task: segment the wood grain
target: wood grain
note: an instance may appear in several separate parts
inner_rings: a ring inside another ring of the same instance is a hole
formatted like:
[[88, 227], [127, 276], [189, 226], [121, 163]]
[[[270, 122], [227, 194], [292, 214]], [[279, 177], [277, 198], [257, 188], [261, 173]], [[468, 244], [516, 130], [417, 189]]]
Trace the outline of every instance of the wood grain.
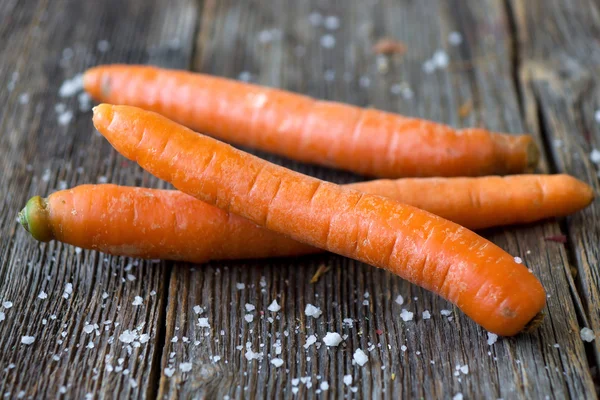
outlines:
[[[47, 194], [59, 188], [103, 180], [130, 185], [157, 185], [157, 181], [119, 158], [105, 141], [93, 132], [90, 110], [80, 111], [77, 94], [64, 98], [58, 96], [60, 85], [93, 64], [111, 62], [152, 62], [182, 68], [189, 64], [197, 14], [192, 1], [180, 0], [167, 4], [160, 1], [83, 1], [11, 0], [0, 2], [0, 109], [0, 235], [0, 303], [11, 301], [13, 307], [0, 306], [5, 318], [0, 324], [0, 395], [4, 398], [156, 398], [158, 368], [161, 353], [166, 293], [170, 271], [168, 265], [108, 256], [55, 243], [39, 244], [16, 224], [16, 214], [30, 196]], [[119, 338], [127, 329], [150, 335], [146, 343], [124, 343]], [[23, 336], [35, 336], [33, 344], [22, 344]], [[73, 119], [63, 126], [59, 122], [60, 114], [66, 123], [69, 111]], [[142, 297], [142, 305], [133, 306], [136, 296]], [[63, 297], [71, 284], [73, 292]], [[60, 112], [55, 111], [56, 106], [65, 108]], [[48, 296], [43, 299], [38, 296], [43, 292]]]
[[[264, 262], [216, 263], [191, 270], [182, 264], [172, 269], [163, 368], [172, 368], [173, 376], [161, 378], [159, 398], [275, 398], [291, 396], [296, 387], [300, 398], [316, 398], [321, 382], [328, 382], [327, 397], [388, 398], [449, 398], [460, 392], [467, 398], [568, 398], [595, 397], [595, 391], [582, 340], [571, 290], [568, 252], [563, 245], [545, 241], [544, 237], [560, 234], [560, 224], [549, 222], [529, 226], [484, 232], [486, 236], [522, 260], [540, 277], [549, 294], [546, 322], [536, 333], [499, 341], [488, 347], [486, 333], [457, 311], [449, 318], [440, 316], [441, 309], [453, 309], [448, 303], [385, 272], [332, 254]], [[206, 1], [201, 10], [194, 70], [237, 78], [335, 100], [423, 117], [458, 126], [481, 125], [496, 130], [517, 133], [526, 130], [520, 109], [520, 90], [514, 74], [513, 27], [504, 1], [434, 2], [389, 1], [369, 2], [251, 1], [243, 3], [232, 1]], [[258, 152], [262, 157], [320, 178], [338, 182], [361, 180], [359, 176], [301, 164]], [[405, 55], [377, 59], [370, 48], [381, 37], [394, 37], [408, 44]], [[321, 340], [327, 331], [349, 335], [338, 348], [303, 346], [312, 333]], [[441, 49], [449, 56], [449, 66], [427, 74], [422, 65]], [[310, 24], [310, 13], [339, 17], [340, 26], [335, 31]], [[369, 363], [362, 367], [352, 364], [352, 355], [359, 347], [369, 354]], [[316, 285], [308, 282], [321, 264], [332, 266]], [[316, 320], [303, 314], [309, 303], [320, 307], [324, 314]], [[454, 47], [447, 42], [451, 31], [461, 31], [463, 43]], [[245, 359], [247, 342], [253, 352], [262, 351], [263, 361]], [[275, 297], [284, 308], [275, 315], [266, 308]], [[326, 34], [335, 36], [335, 46], [327, 49], [320, 44]], [[416, 313], [414, 321], [402, 321], [400, 314], [403, 308]], [[343, 384], [343, 375], [352, 375], [356, 394]], [[293, 385], [293, 378], [310, 377], [311, 389], [302, 383]], [[197, 327], [198, 317], [207, 318], [211, 328]], [[454, 375], [458, 365], [470, 367], [468, 374]], [[276, 356], [273, 345], [279, 339], [284, 350]], [[277, 369], [269, 360], [278, 356], [284, 363]], [[193, 362], [191, 371], [181, 372], [181, 363]], [[393, 301], [401, 294], [408, 302], [402, 307]], [[353, 329], [343, 325], [344, 317], [354, 320]], [[196, 304], [207, 310], [200, 316], [193, 311]], [[428, 321], [421, 317], [426, 309], [434, 316]], [[256, 311], [246, 312], [246, 302], [256, 307]], [[252, 323], [244, 320], [246, 314], [253, 315]], [[543, 132], [534, 131], [541, 144]], [[545, 160], [541, 170], [550, 170]], [[181, 342], [184, 335], [191, 343]]]

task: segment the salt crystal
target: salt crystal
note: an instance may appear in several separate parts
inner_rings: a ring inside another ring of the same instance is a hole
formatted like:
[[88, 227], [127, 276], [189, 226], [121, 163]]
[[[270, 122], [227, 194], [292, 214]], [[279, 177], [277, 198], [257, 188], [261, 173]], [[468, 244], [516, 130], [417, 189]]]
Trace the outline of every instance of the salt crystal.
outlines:
[[62, 126], [64, 126], [68, 125], [71, 121], [73, 117], [73, 112], [70, 110], [68, 110], [58, 115], [58, 124]]
[[423, 63], [422, 68], [423, 72], [430, 74], [434, 72], [436, 68], [436, 65], [434, 61], [432, 60], [428, 60]]
[[334, 81], [335, 77], [335, 70], [333, 70], [329, 69], [325, 71], [324, 76], [325, 81], [330, 82]]
[[440, 312], [441, 315], [444, 316], [448, 316], [452, 314], [452, 311], [446, 309], [442, 309]]
[[138, 306], [143, 304], [143, 298], [139, 296], [135, 296], [134, 300], [131, 305]]
[[597, 149], [593, 149], [591, 153], [590, 154], [590, 159], [593, 163], [597, 164], [600, 164], [600, 151]]
[[369, 306], [369, 301], [365, 299], [362, 304], [365, 306]]
[[88, 334], [93, 332], [94, 328], [94, 326], [90, 324], [83, 326], [83, 331]]
[[352, 375], [344, 375], [343, 379], [343, 383], [348, 386], [352, 385], [353, 379]]
[[499, 335], [489, 332], [487, 334], [487, 344], [491, 346], [492, 345], [497, 342], [498, 336]]
[[30, 99], [29, 93], [23, 93], [19, 96], [18, 100], [20, 104], [27, 104], [29, 101], [29, 97]]
[[463, 400], [463, 396], [462, 393], [458, 392], [460, 393], [455, 394], [452, 399], [453, 400]]
[[202, 307], [198, 305], [196, 305], [193, 307], [193, 311], [197, 314], [201, 314], [204, 311]]
[[89, 349], [93, 349], [94, 348], [94, 344], [93, 342], [89, 342], [86, 347]]
[[323, 18], [321, 14], [317, 12], [313, 12], [309, 14], [308, 19], [309, 23], [314, 26], [319, 26], [323, 22]]
[[322, 381], [320, 385], [320, 389], [323, 391], [327, 391], [329, 389], [329, 385], [327, 381]]
[[61, 386], [59, 389], [59, 393], [63, 394], [67, 392], [67, 388], [65, 386]]
[[42, 325], [46, 325], [47, 323], [47, 319], [42, 319]]
[[523, 261], [522, 260], [520, 257], [514, 257], [514, 259], [515, 263], [520, 264], [522, 264]]
[[463, 40], [462, 34], [458, 32], [454, 31], [448, 35], [448, 43], [453, 46], [457, 46], [461, 44]]
[[99, 42], [98, 40], [97, 47], [96, 45], [98, 51], [102, 53], [106, 52], [109, 50], [110, 50], [111, 45], [110, 44], [107, 40], [100, 40]]
[[143, 334], [139, 336], [139, 342], [141, 343], [145, 343], [149, 341], [150, 337], [150, 335], [148, 334]]
[[282, 359], [278, 358], [275, 358], [271, 359], [271, 364], [278, 368], [282, 366], [284, 362]]
[[327, 16], [324, 21], [324, 27], [329, 30], [335, 30], [339, 28], [340, 24], [339, 18], [336, 16]]
[[268, 310], [272, 312], [277, 312], [281, 310], [281, 306], [279, 306], [276, 300], [272, 300], [274, 301], [268, 306]]
[[557, 343], [556, 343], [552, 346], [555, 348], [560, 348], [560, 345]]
[[29, 345], [33, 344], [35, 340], [35, 337], [33, 336], [22, 336], [21, 341], [22, 344]]
[[403, 305], [404, 303], [404, 299], [402, 295], [398, 295], [395, 300], [396, 303], [400, 305]]
[[165, 376], [169, 377], [169, 378], [173, 376], [175, 372], [175, 369], [173, 368], [165, 368], [164, 371]]
[[252, 77], [251, 73], [247, 71], [243, 71], [238, 75], [238, 79], [242, 81], [247, 82], [251, 81]]
[[292, 387], [292, 389], [291, 389], [293, 394], [295, 395], [299, 392], [299, 388], [297, 387]]
[[106, 292], [103, 292], [102, 295], [102, 299], [107, 299], [109, 296], [110, 295]]
[[72, 78], [73, 79], [68, 79], [64, 81], [59, 89], [59, 96], [64, 98], [66, 97], [70, 97], [83, 90], [83, 74], [79, 74]]
[[255, 310], [255, 306], [251, 304], [247, 304], [249, 303], [245, 304], [245, 308], [247, 312], [251, 312], [251, 311]]
[[460, 371], [464, 374], [468, 374], [469, 370], [469, 369], [468, 365], [464, 365], [460, 367]]
[[258, 39], [259, 43], [265, 44], [271, 42], [273, 39], [273, 35], [271, 31], [272, 30], [266, 29], [262, 30], [258, 33]]
[[370, 85], [371, 81], [369, 77], [367, 76], [361, 76], [359, 79], [359, 86], [364, 88], [368, 88]]
[[212, 359], [212, 361], [216, 363], [217, 362], [221, 360], [221, 356], [213, 356]]
[[353, 319], [349, 318], [344, 318], [343, 320], [343, 324], [349, 327], [352, 327], [354, 323]]
[[311, 335], [307, 337], [306, 342], [304, 345], [304, 348], [307, 349], [313, 344], [317, 342], [317, 338], [315, 335]]
[[327, 332], [327, 333], [323, 339], [322, 338], [323, 343], [327, 346], [334, 347], [338, 346], [342, 341], [341, 337], [338, 333], [334, 332]]
[[322, 312], [319, 308], [311, 304], [307, 304], [306, 308], [305, 309], [305, 315], [307, 316], [311, 316], [314, 318], [318, 318], [321, 316]]
[[129, 344], [133, 342], [138, 336], [137, 332], [128, 330], [126, 330], [119, 336], [119, 340], [124, 343]]
[[236, 283], [236, 287], [238, 290], [242, 290], [245, 289], [245, 284], [243, 283]]
[[377, 70], [380, 74], [386, 74], [389, 70], [389, 62], [387, 57], [383, 55], [378, 55], [375, 60], [376, 60], [376, 64]]
[[364, 352], [364, 351], [360, 349], [356, 349], [356, 350], [353, 355], [353, 358], [356, 363], [360, 366], [364, 366], [368, 361], [368, 357]]
[[330, 49], [334, 48], [336, 43], [336, 40], [334, 36], [330, 34], [325, 34], [327, 35], [323, 35], [320, 39], [320, 44], [323, 48]]
[[127, 274], [127, 280], [130, 281], [134, 281], [136, 280], [136, 276], [132, 274]]
[[553, 146], [557, 148], [558, 148], [562, 147], [563, 143], [563, 141], [559, 139], [554, 139], [553, 142]]
[[208, 321], [208, 318], [198, 318], [198, 325], [199, 327], [203, 327], [210, 328], [210, 325]]
[[150, 296], [155, 296], [156, 295], [156, 291], [154, 290], [153, 289], [150, 293]]
[[581, 329], [580, 334], [581, 339], [586, 342], [591, 342], [595, 339], [595, 335], [594, 331], [589, 328], [585, 327]]
[[244, 317], [245, 321], [249, 323], [253, 321], [254, 317], [252, 314], [246, 314]]
[[427, 311], [423, 311], [422, 316], [422, 317], [424, 320], [429, 319], [431, 318], [431, 314], [430, 312], [426, 310]]
[[400, 84], [395, 84], [390, 87], [390, 92], [395, 95], [399, 95], [402, 91], [403, 86]]
[[594, 116], [596, 122], [600, 123], [600, 109], [598, 110], [596, 110]]
[[52, 358], [54, 361], [58, 361], [60, 360], [60, 356], [56, 355], [53, 355]]
[[5, 309], [9, 309], [13, 307], [13, 303], [10, 301], [4, 301], [2, 304], [2, 305]]
[[400, 316], [402, 320], [406, 322], [409, 321], [413, 320], [413, 313], [406, 310], [407, 309], [402, 309]]
[[263, 286], [263, 288], [267, 286], [266, 278], [263, 276], [262, 275], [259, 283], [262, 288]]
[[174, 336], [171, 340], [172, 343], [177, 343], [178, 341], [178, 337], [176, 336]]
[[82, 112], [86, 112], [90, 110], [91, 110], [91, 99], [90, 95], [85, 92], [83, 92], [78, 95], [79, 110]]
[[407, 346], [406, 345], [402, 345], [401, 348], [401, 349], [404, 353], [407, 349]]
[[179, 367], [182, 372], [188, 372], [192, 370], [192, 363], [190, 362], [184, 362], [186, 363], [181, 363]]
[[432, 60], [434, 62], [435, 66], [439, 68], [443, 68], [447, 67], [449, 60], [448, 56], [446, 52], [442, 50], [439, 50], [434, 53]]

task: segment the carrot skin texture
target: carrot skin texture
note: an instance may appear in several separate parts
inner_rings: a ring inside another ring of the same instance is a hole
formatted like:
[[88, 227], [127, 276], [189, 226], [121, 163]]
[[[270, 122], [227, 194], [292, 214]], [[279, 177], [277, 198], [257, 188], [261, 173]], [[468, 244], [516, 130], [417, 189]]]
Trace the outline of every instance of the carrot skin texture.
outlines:
[[92, 97], [102, 102], [135, 106], [156, 112], [200, 132], [204, 132], [224, 141], [257, 148], [304, 162], [339, 168], [370, 176], [393, 178], [413, 176], [476, 176], [519, 173], [534, 169], [538, 159], [537, 147], [529, 135], [507, 135], [476, 128], [457, 130], [445, 125], [371, 109], [365, 109], [337, 102], [319, 101], [303, 95], [202, 74], [144, 66], [108, 65], [89, 69], [84, 76], [84, 86]]
[[505, 336], [515, 335], [540, 313], [545, 304], [545, 292], [540, 283], [526, 267], [515, 262], [513, 257], [489, 241], [456, 224], [416, 208], [379, 196], [368, 194], [311, 178], [272, 164], [208, 137], [196, 133], [158, 114], [127, 106], [112, 106], [104, 104], [94, 108], [94, 125], [120, 153], [159, 178], [170, 182], [180, 190], [226, 211], [235, 213], [269, 229], [315, 247], [321, 248], [383, 268], [440, 295], [458, 306], [462, 311], [487, 330]]

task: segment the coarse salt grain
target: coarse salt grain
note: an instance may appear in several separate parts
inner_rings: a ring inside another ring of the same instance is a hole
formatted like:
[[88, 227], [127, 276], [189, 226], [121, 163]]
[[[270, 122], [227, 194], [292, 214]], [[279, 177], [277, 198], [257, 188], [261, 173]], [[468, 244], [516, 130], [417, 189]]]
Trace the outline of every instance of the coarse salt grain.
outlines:
[[440, 312], [441, 315], [444, 316], [450, 316], [452, 313], [452, 311], [446, 309], [442, 309]]
[[407, 349], [407, 346], [406, 345], [402, 345], [401, 348], [401, 349], [404, 353]]
[[148, 334], [141, 334], [139, 337], [139, 342], [141, 343], [145, 343], [149, 341], [150, 337], [150, 335]]
[[283, 365], [284, 361], [282, 359], [278, 358], [274, 358], [270, 361], [272, 365], [273, 365], [277, 368], [281, 367]]
[[95, 346], [93, 342], [89, 342], [86, 347], [89, 349], [93, 349]]
[[4, 321], [6, 317], [5, 318], [5, 314], [4, 312], [0, 312], [0, 322]]
[[334, 332], [328, 332], [322, 340], [325, 345], [331, 347], [335, 347], [337, 346], [343, 341], [341, 336], [338, 333]]
[[339, 18], [336, 16], [327, 16], [324, 21], [324, 27], [329, 30], [335, 30], [339, 28], [340, 24]]
[[99, 42], [98, 40], [97, 47], [96, 45], [98, 51], [102, 53], [106, 52], [106, 51], [110, 50], [111, 45], [110, 44], [107, 40], [100, 40]]
[[404, 303], [404, 299], [402, 295], [398, 295], [395, 300], [396, 303], [400, 305], [403, 305]]
[[59, 89], [59, 96], [64, 98], [66, 97], [70, 97], [83, 90], [84, 89], [83, 82], [83, 74], [79, 74], [70, 79], [64, 81]]
[[38, 298], [44, 300], [42, 299], [47, 299], [48, 296], [46, 292], [42, 291], [41, 291], [38, 296]]
[[348, 386], [352, 385], [353, 379], [352, 375], [344, 375], [343, 379], [343, 383]]
[[448, 43], [453, 46], [457, 46], [461, 44], [463, 40], [462, 34], [458, 32], [454, 31], [452, 32], [450, 32], [448, 36]]
[[35, 340], [35, 337], [33, 336], [22, 336], [21, 341], [22, 344], [29, 345], [33, 344]]
[[414, 313], [413, 315], [413, 313], [406, 310], [407, 309], [402, 309], [400, 316], [402, 320], [406, 322], [409, 321], [413, 320]]
[[323, 35], [320, 39], [320, 44], [323, 48], [330, 49], [334, 48], [336, 43], [336, 40], [334, 36], [330, 34], [325, 34], [327, 35]]
[[243, 283], [236, 283], [236, 287], [238, 290], [242, 290], [245, 289], [245, 284]]
[[600, 123], [600, 109], [598, 110], [596, 110], [594, 116], [596, 122]]
[[309, 14], [308, 19], [309, 23], [314, 26], [318, 26], [322, 24], [323, 20], [323, 18], [321, 14], [317, 12], [313, 12]]
[[460, 393], [455, 394], [452, 399], [453, 400], [463, 400], [463, 396], [462, 393], [458, 392]]
[[423, 311], [422, 316], [422, 317], [424, 320], [429, 319], [431, 318], [431, 314], [430, 312], [426, 310], [427, 311]]
[[173, 376], [175, 372], [175, 369], [173, 368], [168, 368], [168, 367], [163, 370], [165, 376], [169, 377], [169, 378]]
[[138, 336], [137, 332], [135, 331], [125, 330], [119, 337], [119, 341], [123, 342], [124, 343], [129, 344], [136, 340]]
[[254, 317], [252, 314], [246, 314], [244, 317], [245, 321], [249, 323], [253, 321]]
[[315, 335], [311, 335], [307, 337], [306, 341], [307, 342], [303, 345], [305, 349], [307, 349], [313, 344], [317, 342], [317, 338]]
[[251, 304], [246, 303], [245, 306], [245, 308], [247, 312], [251, 312], [251, 311], [255, 310], [255, 306]]
[[349, 327], [352, 327], [354, 323], [353, 319], [349, 318], [344, 318], [343, 321], [343, 325], [345, 325]]
[[591, 153], [590, 154], [590, 159], [593, 163], [597, 164], [600, 164], [600, 151], [597, 149], [593, 149]]
[[138, 306], [143, 304], [143, 298], [139, 296], [135, 296], [134, 301], [132, 303], [133, 306]]
[[582, 328], [580, 332], [580, 336], [582, 340], [587, 342], [591, 342], [595, 339], [595, 335], [594, 331], [589, 328], [585, 327], [583, 328]]
[[277, 312], [281, 310], [281, 306], [277, 303], [277, 300], [273, 300], [273, 302], [268, 306], [268, 310], [272, 312]]
[[92, 324], [88, 324], [83, 327], [83, 331], [88, 334], [93, 332], [94, 330], [94, 326]]
[[320, 383], [320, 386], [319, 386], [322, 391], [327, 391], [329, 389], [329, 385], [327, 381], [324, 381]]
[[523, 261], [522, 260], [520, 257], [514, 257], [514, 259], [515, 263], [520, 264], [522, 264]]
[[364, 366], [368, 361], [368, 357], [363, 350], [357, 348], [353, 355], [353, 358], [356, 363], [360, 366]]
[[459, 369], [462, 373], [466, 375], [467, 373], [468, 375], [469, 369], [468, 365], [464, 365], [459, 368]]
[[11, 301], [4, 301], [2, 304], [2, 305], [5, 309], [9, 309], [12, 308], [13, 304]]
[[491, 346], [492, 345], [497, 342], [498, 336], [499, 335], [489, 332], [487, 334], [487, 344]]
[[186, 363], [181, 363], [179, 367], [182, 372], [188, 372], [192, 370], [192, 363], [190, 362], [184, 362]]
[[311, 304], [307, 304], [306, 308], [305, 309], [305, 314], [306, 316], [310, 316], [314, 318], [318, 318], [320, 317], [322, 313], [321, 309]]
[[208, 318], [198, 318], [198, 324], [196, 324], [200, 327], [203, 327], [210, 328], [210, 325], [208, 321]]
[[448, 64], [449, 60], [448, 56], [446, 52], [442, 50], [437, 50], [434, 54], [432, 59], [437, 68], [445, 68]]
[[201, 314], [203, 312], [203, 308], [201, 306], [197, 305], [196, 304], [193, 308], [193, 311], [197, 314]]
[[176, 336], [174, 336], [171, 340], [172, 343], [177, 343], [178, 341], [178, 337]]

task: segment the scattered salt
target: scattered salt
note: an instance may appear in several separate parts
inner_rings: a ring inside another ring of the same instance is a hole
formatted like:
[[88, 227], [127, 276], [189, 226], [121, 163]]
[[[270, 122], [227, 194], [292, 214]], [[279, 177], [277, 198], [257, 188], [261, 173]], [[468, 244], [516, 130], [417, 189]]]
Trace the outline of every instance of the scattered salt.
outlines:
[[344, 318], [343, 320], [343, 324], [349, 327], [352, 327], [354, 323], [353, 319], [349, 318]]
[[522, 264], [523, 261], [522, 260], [520, 257], [514, 257], [514, 261], [518, 264]]
[[99, 42], [98, 40], [97, 47], [96, 45], [98, 51], [102, 53], [104, 53], [108, 51], [111, 47], [110, 43], [106, 40], [100, 40]]
[[242, 290], [245, 289], [245, 284], [243, 283], [236, 283], [236, 287], [238, 290]]
[[46, 300], [48, 296], [46, 292], [42, 291], [41, 291], [38, 296], [38, 298], [44, 300], [45, 298]]
[[184, 362], [186, 363], [181, 363], [179, 367], [182, 372], [188, 372], [192, 370], [192, 363], [190, 362]]
[[199, 327], [203, 327], [210, 328], [210, 325], [208, 321], [208, 318], [198, 318], [198, 325]]
[[133, 342], [133, 341], [137, 339], [138, 335], [136, 331], [125, 330], [119, 337], [119, 340], [124, 343], [129, 344]]
[[136, 276], [132, 274], [127, 274], [127, 280], [130, 281], [134, 281], [136, 280]]
[[319, 308], [311, 304], [307, 304], [306, 308], [305, 309], [305, 315], [307, 316], [311, 316], [314, 318], [318, 318], [321, 316], [322, 312]]
[[276, 300], [272, 300], [274, 301], [268, 306], [268, 310], [272, 312], [277, 312], [281, 310], [281, 306], [279, 305], [278, 304]]
[[435, 64], [437, 68], [443, 68], [447, 67], [449, 60], [448, 56], [446, 52], [442, 50], [437, 50], [434, 54], [432, 59]]
[[19, 96], [18, 100], [20, 104], [27, 104], [29, 101], [29, 97], [30, 99], [29, 93], [23, 93]]
[[323, 35], [320, 39], [320, 44], [323, 48], [330, 49], [334, 48], [336, 43], [336, 40], [334, 36], [330, 34], [325, 34], [327, 35]]
[[212, 361], [216, 363], [217, 362], [221, 360], [221, 356], [213, 356], [212, 359]]
[[401, 348], [401, 349], [404, 353], [407, 349], [407, 346], [406, 345], [402, 345]]
[[245, 308], [247, 312], [251, 312], [251, 311], [255, 310], [255, 306], [251, 304], [246, 303], [245, 306]]
[[362, 304], [365, 306], [369, 306], [369, 301], [365, 299]]
[[600, 123], [600, 109], [598, 110], [596, 110], [594, 116], [596, 122]]
[[173, 376], [175, 372], [175, 369], [173, 368], [165, 368], [164, 371], [165, 376], [169, 377], [169, 378]]
[[304, 348], [307, 349], [313, 344], [317, 342], [317, 338], [315, 335], [311, 335], [307, 337], [306, 342], [304, 345]]
[[436, 68], [436, 67], [435, 63], [431, 60], [428, 60], [423, 63], [422, 68], [423, 72], [430, 74], [434, 72]]
[[171, 340], [172, 343], [177, 343], [178, 341], [178, 337], [176, 336], [174, 336]]
[[560, 345], [557, 343], [556, 343], [552, 346], [555, 348], [560, 348]]
[[309, 14], [308, 19], [309, 23], [314, 26], [318, 26], [322, 24], [323, 20], [323, 18], [321, 14], [317, 12], [313, 12]]
[[4, 301], [2, 304], [2, 305], [5, 309], [9, 309], [12, 308], [13, 304], [11, 301]]
[[252, 314], [246, 314], [244, 317], [245, 321], [249, 323], [253, 321], [254, 317]]
[[86, 112], [90, 110], [91, 110], [91, 97], [85, 92], [83, 92], [78, 95], [79, 109], [82, 112]]
[[67, 392], [67, 388], [65, 386], [61, 386], [59, 389], [59, 393], [64, 394]]
[[243, 71], [238, 75], [238, 79], [241, 81], [247, 82], [251, 81], [252, 77], [251, 73], [247, 71]]
[[449, 44], [453, 46], [457, 46], [461, 44], [463, 40], [462, 34], [458, 32], [454, 31], [448, 35], [448, 40]]
[[403, 305], [404, 303], [404, 299], [402, 295], [398, 295], [395, 300], [396, 303], [400, 305]]
[[444, 316], [450, 316], [452, 313], [452, 311], [446, 309], [442, 309], [440, 312], [441, 315]]
[[110, 295], [106, 292], [103, 292], [102, 295], [102, 299], [107, 299], [109, 296]]
[[338, 333], [334, 332], [327, 332], [327, 333], [323, 339], [322, 338], [323, 343], [327, 346], [334, 347], [338, 346], [342, 341], [341, 337]]
[[197, 305], [196, 304], [193, 308], [193, 311], [197, 314], [201, 314], [203, 312], [203, 308], [201, 306]]
[[83, 326], [83, 331], [88, 334], [92, 333], [94, 330], [94, 325], [90, 324]]
[[413, 312], [410, 312], [405, 309], [402, 309], [400, 316], [402, 320], [406, 322], [409, 321], [413, 320], [413, 316], [414, 316]]
[[487, 344], [491, 346], [492, 345], [497, 342], [498, 336], [499, 335], [489, 332], [487, 334]]
[[131, 305], [138, 306], [143, 304], [143, 298], [139, 296], [135, 296], [134, 300]]
[[589, 328], [585, 327], [583, 328], [582, 328], [580, 332], [580, 336], [582, 340], [587, 342], [591, 342], [595, 339], [595, 335], [594, 331]]
[[590, 154], [590, 159], [593, 163], [597, 164], [600, 164], [600, 151], [597, 149], [593, 149], [591, 153]]
[[79, 74], [74, 77], [70, 79], [65, 80], [59, 89], [59, 96], [64, 98], [66, 97], [70, 97], [83, 90], [83, 74]]
[[467, 373], [468, 375], [469, 369], [468, 365], [464, 365], [459, 368], [459, 369], [462, 373], [466, 375]]
[[29, 345], [33, 344], [35, 340], [35, 337], [33, 336], [22, 336], [21, 341], [22, 344]]
[[329, 30], [335, 30], [339, 28], [340, 24], [339, 18], [336, 16], [327, 16], [324, 21], [324, 27]]
[[93, 342], [89, 342], [86, 347], [89, 349], [93, 349], [95, 347]]
[[278, 368], [282, 366], [284, 362], [282, 359], [278, 358], [275, 358], [271, 359], [271, 364]]
[[327, 381], [324, 381], [320, 383], [320, 389], [323, 391], [327, 391], [329, 389], [329, 385]]
[[423, 311], [422, 316], [422, 317], [424, 320], [429, 319], [431, 318], [431, 314], [430, 312], [426, 310], [427, 311]]
[[364, 88], [368, 88], [370, 85], [371, 81], [369, 77], [367, 76], [361, 76], [359, 79], [359, 86]]
[[462, 393], [458, 392], [460, 393], [455, 394], [452, 399], [453, 400], [463, 400], [463, 396]]
[[344, 375], [343, 379], [343, 383], [348, 386], [352, 385], [353, 379], [352, 375]]
[[360, 366], [364, 366], [368, 361], [368, 357], [364, 352], [364, 351], [360, 349], [356, 349], [356, 350], [353, 355], [353, 358], [356, 363]]

